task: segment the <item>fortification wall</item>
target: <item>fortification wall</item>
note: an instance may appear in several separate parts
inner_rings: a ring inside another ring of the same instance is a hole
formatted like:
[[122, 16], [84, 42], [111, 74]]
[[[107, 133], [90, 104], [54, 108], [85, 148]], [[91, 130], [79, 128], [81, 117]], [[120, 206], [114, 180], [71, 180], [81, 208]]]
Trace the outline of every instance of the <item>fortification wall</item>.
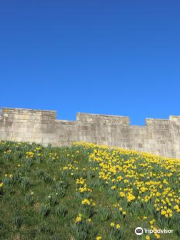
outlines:
[[46, 146], [49, 142], [54, 146], [60, 146], [69, 145], [75, 141], [84, 141], [129, 149], [133, 149], [147, 152], [163, 156], [180, 158], [180, 116], [170, 116], [169, 120], [159, 119], [146, 119], [146, 126], [131, 126], [128, 117], [104, 115], [93, 114], [77, 113], [77, 117], [76, 121], [56, 120], [56, 111], [48, 111], [25, 109], [2, 108], [0, 120], [0, 140], [10, 140], [41, 143]]

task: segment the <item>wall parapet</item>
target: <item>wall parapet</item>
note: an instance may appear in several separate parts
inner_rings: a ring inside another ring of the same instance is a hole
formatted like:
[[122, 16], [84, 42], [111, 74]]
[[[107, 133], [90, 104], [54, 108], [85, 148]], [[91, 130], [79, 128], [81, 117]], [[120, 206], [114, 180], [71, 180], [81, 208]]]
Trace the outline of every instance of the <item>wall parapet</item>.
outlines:
[[76, 121], [62, 120], [56, 119], [56, 111], [26, 109], [20, 108], [2, 108], [0, 119], [0, 140], [14, 140], [28, 142], [36, 142], [45, 145], [50, 143], [54, 146], [60, 146], [69, 145], [73, 142], [78, 141], [84, 141], [99, 144], [105, 144], [109, 146], [119, 147], [129, 149], [134, 149], [168, 157], [173, 157], [180, 158], [180, 116], [170, 116], [169, 119], [160, 119], [146, 118], [145, 122], [145, 126], [136, 126], [130, 125], [129, 117], [97, 114], [77, 113]]
[[76, 116], [77, 121], [83, 122], [104, 124], [114, 124], [128, 126], [130, 125], [129, 117], [119, 116], [110, 115], [96, 114], [81, 113], [77, 113], [77, 118]]
[[33, 121], [43, 121], [55, 120], [56, 118], [56, 111], [38, 110], [29, 109], [17, 108], [2, 108], [1, 112], [1, 116], [3, 119], [7, 119], [13, 121], [13, 120], [20, 121], [18, 120]]

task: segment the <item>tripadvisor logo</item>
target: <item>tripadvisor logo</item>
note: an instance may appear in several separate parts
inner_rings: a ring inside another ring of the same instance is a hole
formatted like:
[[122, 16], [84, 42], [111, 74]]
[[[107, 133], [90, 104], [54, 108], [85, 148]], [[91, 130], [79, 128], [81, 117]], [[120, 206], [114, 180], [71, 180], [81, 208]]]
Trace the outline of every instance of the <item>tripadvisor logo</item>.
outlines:
[[[174, 230], [170, 230], [162, 229], [164, 230], [161, 229], [157, 230], [159, 229], [153, 230], [144, 228], [145, 233], [151, 233], [149, 234], [154, 233], [172, 233], [173, 231]], [[138, 235], [142, 235], [143, 233], [143, 229], [141, 227], [137, 227], [135, 230], [135, 234]]]
[[137, 227], [135, 230], [136, 235], [142, 235], [143, 233], [143, 229], [141, 227]]

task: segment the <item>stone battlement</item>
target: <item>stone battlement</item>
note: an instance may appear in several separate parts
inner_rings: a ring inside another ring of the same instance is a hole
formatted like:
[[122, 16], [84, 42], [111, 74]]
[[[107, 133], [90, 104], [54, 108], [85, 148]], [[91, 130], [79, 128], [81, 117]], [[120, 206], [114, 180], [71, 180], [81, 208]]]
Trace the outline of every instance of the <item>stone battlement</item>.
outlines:
[[49, 142], [54, 146], [60, 146], [69, 145], [73, 142], [83, 141], [128, 149], [132, 149], [140, 151], [144, 151], [163, 156], [180, 158], [180, 116], [170, 116], [169, 119], [155, 119], [147, 118], [145, 126], [131, 126], [129, 118], [130, 117], [93, 114], [81, 113], [77, 113], [76, 121], [56, 120], [56, 111], [51, 111], [11, 108], [2, 108], [0, 119], [0, 140], [10, 140], [41, 143], [46, 146]]

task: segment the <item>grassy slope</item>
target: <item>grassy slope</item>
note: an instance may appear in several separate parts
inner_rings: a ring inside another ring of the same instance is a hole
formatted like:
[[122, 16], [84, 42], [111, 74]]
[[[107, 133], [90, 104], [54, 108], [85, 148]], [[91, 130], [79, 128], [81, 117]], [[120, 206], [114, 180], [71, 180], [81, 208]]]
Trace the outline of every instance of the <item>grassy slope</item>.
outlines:
[[[124, 239], [130, 240], [139, 239], [144, 239], [148, 235], [135, 236], [134, 229], [139, 226], [150, 228], [149, 220], [155, 219], [157, 228], [174, 229], [174, 234], [162, 234], [160, 239], [169, 239], [176, 240], [180, 238], [179, 217], [179, 213], [173, 211], [173, 218], [157, 215], [152, 202], [145, 202], [132, 200], [128, 203], [124, 197], [120, 197], [118, 188], [129, 191], [133, 188], [133, 194], [138, 198], [137, 188], [133, 185], [134, 178], [145, 182], [151, 179], [154, 181], [161, 181], [163, 187], [158, 190], [162, 195], [162, 190], [170, 186], [174, 193], [173, 197], [178, 201], [179, 187], [179, 164], [175, 168], [171, 161], [171, 169], [167, 168], [168, 163], [162, 164], [151, 161], [146, 163], [143, 159], [147, 157], [138, 155], [138, 153], [124, 152], [115, 153], [109, 152], [105, 148], [100, 149], [96, 146], [87, 145], [58, 148], [44, 148], [38, 145], [33, 144], [15, 143], [0, 143], [0, 183], [4, 183], [0, 190], [0, 239], [5, 240], [23, 240], [27, 239], [52, 240], [67, 240], [96, 239], [97, 236], [102, 236], [102, 240], [117, 239], [121, 239], [117, 236], [124, 234]], [[111, 176], [107, 179], [99, 178], [99, 172], [106, 172], [103, 163], [108, 163], [113, 162], [114, 157], [122, 166], [126, 166], [123, 171], [122, 177], [130, 182], [124, 183], [122, 180], [113, 182], [112, 179], [120, 176], [118, 171], [112, 173], [110, 168]], [[85, 179], [87, 186], [92, 192], [79, 193], [75, 190], [85, 185], [77, 184], [76, 180], [81, 178]], [[90, 206], [81, 204], [83, 199], [92, 199]], [[111, 222], [122, 225], [119, 230], [110, 226]], [[118, 202], [123, 209], [124, 214], [112, 205], [117, 204]], [[77, 217], [79, 213], [82, 213], [82, 219], [78, 222]], [[152, 172], [156, 176], [146, 175], [142, 175], [147, 172]], [[151, 234], [149, 239], [156, 239], [155, 235]], [[132, 175], [135, 173], [134, 177], [129, 176], [131, 172], [129, 168], [132, 170]], [[132, 158], [137, 160], [131, 165]], [[162, 181], [167, 178], [168, 184]], [[106, 161], [106, 157], [111, 160]], [[115, 185], [115, 189], [110, 188]], [[143, 198], [146, 193], [142, 193]], [[90, 155], [92, 161], [89, 161]], [[168, 176], [169, 172], [173, 174]]]

